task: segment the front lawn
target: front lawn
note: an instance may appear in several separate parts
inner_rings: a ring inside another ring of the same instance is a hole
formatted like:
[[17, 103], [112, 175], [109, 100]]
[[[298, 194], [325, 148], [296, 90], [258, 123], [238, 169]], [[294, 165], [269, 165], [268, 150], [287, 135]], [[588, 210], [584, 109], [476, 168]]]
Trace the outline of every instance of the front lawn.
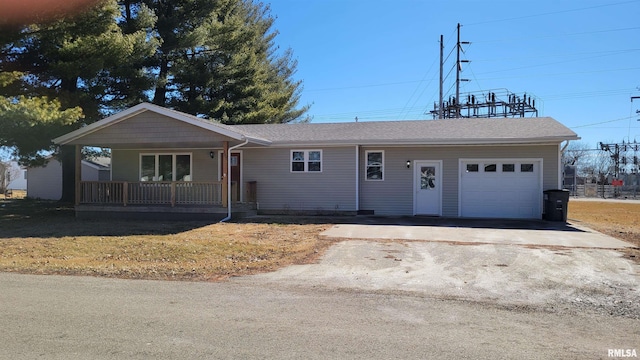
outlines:
[[219, 223], [97, 220], [75, 220], [72, 208], [49, 202], [43, 202], [25, 199], [0, 200], [0, 271], [40, 274], [59, 274], [103, 276], [129, 278], [192, 280], [217, 280], [232, 276], [271, 271], [284, 266], [314, 261], [333, 242], [319, 237], [319, 233], [331, 225], [283, 223]]

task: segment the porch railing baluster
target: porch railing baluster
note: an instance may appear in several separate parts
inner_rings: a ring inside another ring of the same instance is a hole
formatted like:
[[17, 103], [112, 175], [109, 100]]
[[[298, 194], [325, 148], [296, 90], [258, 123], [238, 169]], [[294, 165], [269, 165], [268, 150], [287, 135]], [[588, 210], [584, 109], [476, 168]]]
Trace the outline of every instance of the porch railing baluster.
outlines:
[[172, 206], [181, 205], [221, 205], [222, 182], [137, 182], [115, 181], [81, 181], [80, 204], [129, 205], [168, 205]]

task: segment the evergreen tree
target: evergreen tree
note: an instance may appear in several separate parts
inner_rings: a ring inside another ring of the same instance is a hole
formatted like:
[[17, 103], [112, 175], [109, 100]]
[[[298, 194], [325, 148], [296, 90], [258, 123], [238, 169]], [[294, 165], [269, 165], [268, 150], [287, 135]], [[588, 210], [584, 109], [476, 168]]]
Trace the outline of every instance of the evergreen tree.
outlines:
[[157, 36], [159, 45], [151, 62], [152, 66], [151, 73], [157, 74], [153, 100], [155, 104], [226, 123], [283, 123], [300, 120], [310, 106], [298, 107], [302, 82], [292, 80], [297, 64], [290, 49], [280, 54], [273, 42], [278, 33], [272, 30], [273, 20], [268, 6], [242, 0], [142, 0], [138, 3], [130, 2], [124, 7], [134, 10], [125, 12], [134, 13], [136, 8], [145, 5], [154, 12], [157, 19], [155, 26], [149, 33]]
[[[157, 104], [228, 124], [249, 123], [283, 123], [309, 120], [302, 118], [310, 106], [298, 107], [302, 82], [293, 80], [297, 64], [290, 49], [280, 53], [274, 42], [277, 32], [272, 29], [274, 21], [268, 6], [248, 0], [118, 0], [102, 0], [99, 4], [77, 15], [58, 18], [47, 22], [16, 27], [0, 24], [0, 147], [10, 147], [23, 164], [41, 161], [42, 152], [52, 150], [50, 139], [143, 101], [151, 100]], [[69, 200], [73, 190], [73, 158], [68, 149], [63, 154], [63, 198]]]
[[[75, 107], [62, 110], [60, 102], [55, 99], [50, 100], [47, 96], [29, 97], [21, 95], [9, 97], [0, 96], [0, 147], [11, 149], [14, 157], [21, 159], [23, 163], [43, 163], [44, 159], [42, 155], [43, 150], [55, 151], [55, 148], [51, 142], [52, 138], [65, 132], [65, 128], [83, 118], [82, 108]], [[0, 73], [0, 86], [9, 86], [17, 81], [20, 77], [20, 73]]]
[[[34, 164], [43, 163], [43, 152], [53, 150], [51, 139], [81, 126], [95, 121], [117, 110], [131, 106], [143, 100], [145, 92], [152, 83], [150, 78], [139, 65], [155, 50], [154, 39], [148, 37], [144, 29], [130, 29], [126, 34], [119, 26], [120, 9], [116, 0], [104, 0], [97, 5], [77, 15], [57, 18], [47, 22], [23, 26], [1, 27], [0, 32], [0, 73], [6, 78], [0, 85], [0, 118], [2, 122], [0, 134], [0, 145], [9, 148], [22, 164]], [[72, 202], [74, 195], [74, 148], [64, 147], [60, 151], [60, 157], [63, 167], [63, 201]], [[138, 22], [142, 25], [151, 18], [141, 9]]]
[[91, 123], [113, 112], [136, 104], [146, 99], [144, 93], [152, 84], [151, 79], [140, 66], [131, 66], [141, 63], [153, 53], [156, 40], [148, 39], [145, 29], [125, 34], [118, 25], [117, 20], [120, 16], [120, 10], [115, 0], [108, 0], [72, 18], [62, 18], [42, 24], [0, 29], [0, 72], [4, 81], [0, 81], [0, 103], [4, 104], [4, 113], [12, 115], [3, 121], [5, 131], [0, 132], [0, 145], [12, 147], [23, 163], [37, 159], [38, 150], [50, 150], [51, 139], [79, 127], [84, 123]]

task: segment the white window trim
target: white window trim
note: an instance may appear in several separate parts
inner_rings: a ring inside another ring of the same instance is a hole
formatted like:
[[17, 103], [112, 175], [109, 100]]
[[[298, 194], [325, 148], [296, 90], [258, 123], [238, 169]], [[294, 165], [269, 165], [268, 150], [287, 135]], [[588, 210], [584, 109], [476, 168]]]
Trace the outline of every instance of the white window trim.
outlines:
[[[290, 173], [322, 173], [324, 170], [324, 162], [323, 151], [320, 149], [309, 149], [307, 150], [297, 149], [290, 150], [289, 163], [289, 167]], [[309, 158], [309, 152], [320, 152], [320, 171], [309, 171], [308, 166], [310, 161]], [[304, 171], [293, 171], [293, 152], [304, 152]]]
[[[157, 152], [151, 153], [152, 152], [147, 153], [139, 153], [139, 170], [138, 181], [142, 181], [142, 156], [154, 156], [155, 162], [154, 169], [155, 167], [155, 172], [154, 179], [157, 179], [158, 175], [159, 167], [159, 155], [172, 155], [172, 180], [162, 180], [165, 181], [175, 181], [176, 171], [176, 156], [181, 155], [188, 155], [190, 162], [190, 169], [191, 173], [189, 174], [192, 179], [188, 181], [193, 181], [193, 174], [194, 170], [193, 165], [193, 154], [190, 152], [179, 152], [175, 153], [163, 152]], [[149, 182], [157, 181], [159, 180], [149, 180]]]
[[[377, 182], [384, 181], [385, 177], [385, 170], [384, 172], [385, 164], [385, 151], [383, 150], [366, 150], [365, 153], [365, 181], [370, 181]], [[369, 166], [368, 161], [368, 154], [371, 153], [382, 153], [382, 160], [381, 164], [382, 178], [380, 179], [368, 179], [368, 170]]]

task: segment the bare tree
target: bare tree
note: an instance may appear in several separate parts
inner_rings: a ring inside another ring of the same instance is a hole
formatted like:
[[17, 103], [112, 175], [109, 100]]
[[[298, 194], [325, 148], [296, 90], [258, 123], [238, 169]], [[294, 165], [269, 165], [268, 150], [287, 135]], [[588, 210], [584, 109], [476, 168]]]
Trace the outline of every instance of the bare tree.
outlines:
[[20, 175], [20, 170], [13, 166], [12, 167], [10, 162], [0, 161], [0, 194], [4, 194], [8, 188], [11, 182], [15, 179]]
[[605, 164], [601, 164], [602, 160], [598, 155], [602, 152], [598, 149], [594, 148], [585, 142], [577, 142], [575, 141], [570, 143], [566, 150], [562, 153], [562, 161], [563, 165], [570, 165], [575, 166], [577, 176], [586, 179], [585, 182], [590, 182], [591, 179], [597, 179], [601, 176], [599, 174]]
[[589, 154], [592, 150], [588, 144], [584, 142], [579, 142], [573, 141], [569, 143], [567, 149], [563, 153], [563, 164], [568, 165], [578, 165], [582, 159], [583, 160], [589, 156]]

